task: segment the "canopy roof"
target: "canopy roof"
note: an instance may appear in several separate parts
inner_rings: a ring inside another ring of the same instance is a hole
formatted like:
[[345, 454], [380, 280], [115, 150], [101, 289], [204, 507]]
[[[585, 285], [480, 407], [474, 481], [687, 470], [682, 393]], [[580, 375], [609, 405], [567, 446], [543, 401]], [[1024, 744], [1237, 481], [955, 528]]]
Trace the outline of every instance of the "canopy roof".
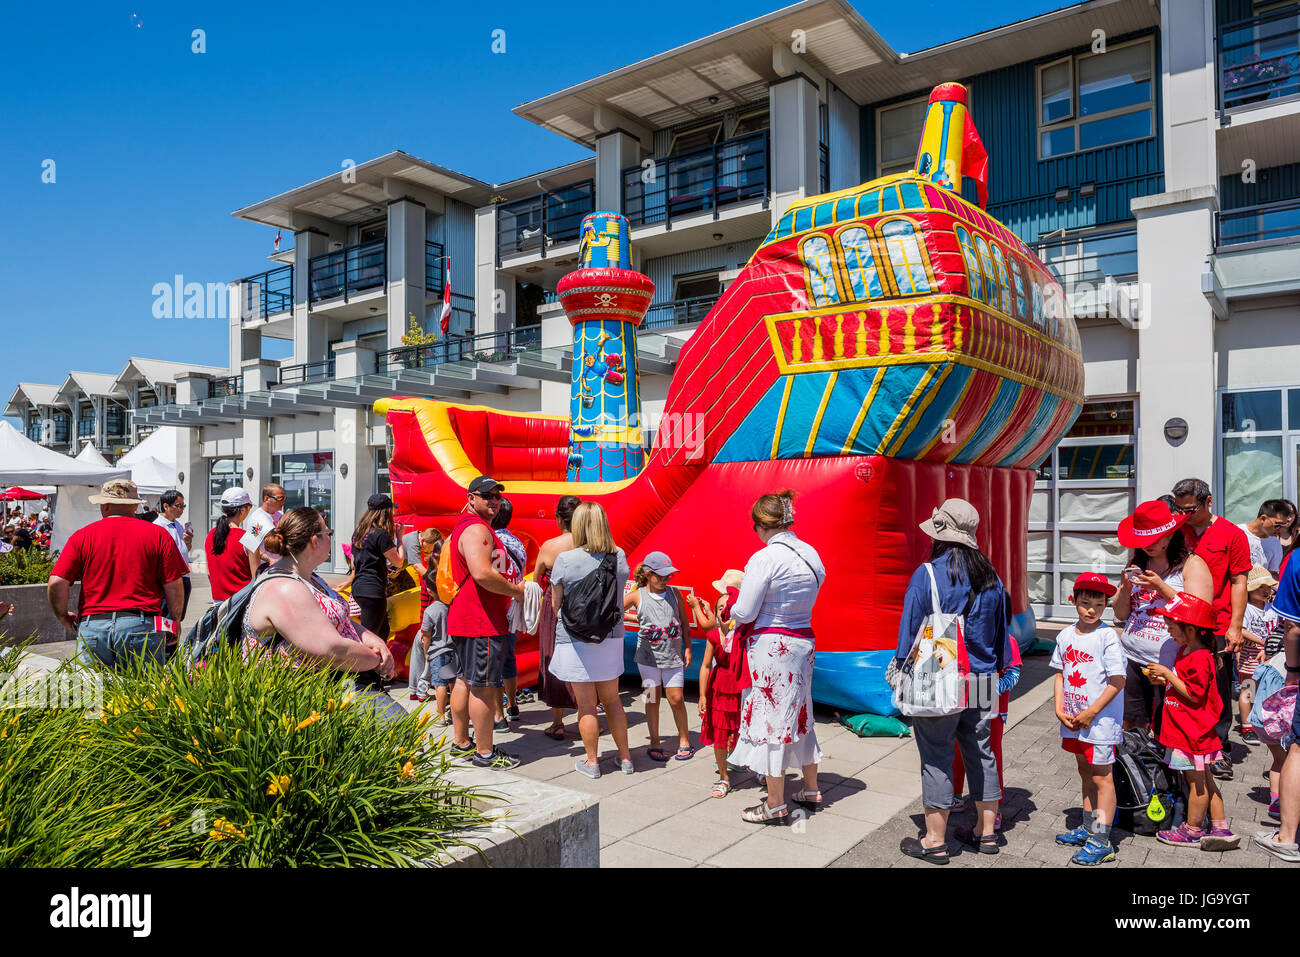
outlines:
[[106, 467], [78, 460], [32, 442], [7, 422], [0, 421], [0, 486], [40, 484], [47, 485], [90, 485], [101, 484], [111, 479], [129, 477], [130, 473], [127, 469]]

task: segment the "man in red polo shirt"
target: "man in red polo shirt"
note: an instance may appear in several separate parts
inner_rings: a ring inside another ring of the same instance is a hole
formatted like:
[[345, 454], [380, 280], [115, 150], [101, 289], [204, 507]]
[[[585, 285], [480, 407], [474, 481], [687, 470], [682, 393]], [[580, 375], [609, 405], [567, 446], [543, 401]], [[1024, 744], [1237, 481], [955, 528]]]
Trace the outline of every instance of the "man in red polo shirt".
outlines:
[[[182, 579], [187, 569], [172, 538], [162, 527], [134, 519], [135, 506], [142, 504], [135, 483], [119, 478], [103, 484], [100, 494], [89, 496], [90, 503], [100, 505], [102, 519], [72, 533], [52, 570], [47, 591], [48, 599], [56, 617], [77, 639], [79, 657], [88, 667], [96, 661], [112, 669], [129, 658], [147, 657], [161, 664], [165, 659], [168, 636], [178, 632], [184, 598]], [[79, 612], [68, 612], [70, 584], [80, 578], [82, 585]], [[170, 622], [157, 614], [165, 598]]]
[[1225, 758], [1210, 768], [1216, 777], [1232, 778], [1231, 764], [1226, 755], [1232, 720], [1232, 700], [1233, 656], [1242, 643], [1242, 622], [1247, 600], [1246, 577], [1252, 566], [1249, 543], [1243, 531], [1236, 525], [1212, 513], [1213, 503], [1208, 484], [1198, 479], [1186, 479], [1177, 483], [1172, 490], [1175, 501], [1174, 511], [1189, 516], [1183, 527], [1183, 535], [1192, 554], [1204, 563], [1204, 569], [1191, 557], [1184, 569], [1185, 586], [1191, 594], [1198, 581], [1203, 582], [1208, 569], [1209, 593], [1196, 596], [1212, 602], [1215, 610], [1216, 658], [1216, 682], [1222, 702], [1222, 712], [1215, 729], [1222, 742]]

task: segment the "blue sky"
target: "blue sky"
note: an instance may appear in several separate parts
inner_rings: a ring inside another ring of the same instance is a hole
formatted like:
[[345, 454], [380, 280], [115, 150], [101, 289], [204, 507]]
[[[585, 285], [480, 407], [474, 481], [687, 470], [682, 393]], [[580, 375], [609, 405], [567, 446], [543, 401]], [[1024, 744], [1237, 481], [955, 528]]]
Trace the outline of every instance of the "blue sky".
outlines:
[[[344, 158], [361, 162], [396, 148], [490, 182], [504, 181], [591, 155], [579, 146], [511, 114], [516, 105], [777, 9], [781, 0], [658, 0], [654, 4], [470, 3], [170, 3], [105, 0], [89, 4], [8, 4], [0, 36], [0, 78], [6, 101], [0, 121], [0, 204], [7, 226], [0, 234], [0, 320], [5, 346], [0, 356], [0, 389], [7, 400], [18, 380], [61, 383], [70, 369], [117, 373], [131, 355], [222, 365], [228, 362], [228, 329], [223, 319], [154, 319], [152, 286], [181, 273], [188, 282], [226, 281], [265, 269], [275, 230], [231, 218], [231, 211], [339, 170]], [[995, 7], [915, 0], [906, 4], [858, 0], [857, 9], [895, 50], [912, 51], [1063, 6], [1050, 0], [1009, 0]], [[494, 29], [505, 29], [506, 53], [490, 52]], [[194, 29], [205, 30], [206, 53], [191, 53]], [[42, 183], [44, 161], [54, 160], [55, 183]]]

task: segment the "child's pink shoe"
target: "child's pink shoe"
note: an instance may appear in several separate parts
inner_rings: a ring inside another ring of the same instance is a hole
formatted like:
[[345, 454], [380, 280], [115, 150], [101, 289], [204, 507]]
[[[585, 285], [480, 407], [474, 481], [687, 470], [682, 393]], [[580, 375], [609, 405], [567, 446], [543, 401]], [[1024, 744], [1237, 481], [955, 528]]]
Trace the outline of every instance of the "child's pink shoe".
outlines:
[[1156, 835], [1157, 840], [1168, 845], [1181, 847], [1200, 848], [1202, 838], [1206, 832], [1200, 831], [1192, 831], [1185, 822], [1173, 829], [1158, 831]]

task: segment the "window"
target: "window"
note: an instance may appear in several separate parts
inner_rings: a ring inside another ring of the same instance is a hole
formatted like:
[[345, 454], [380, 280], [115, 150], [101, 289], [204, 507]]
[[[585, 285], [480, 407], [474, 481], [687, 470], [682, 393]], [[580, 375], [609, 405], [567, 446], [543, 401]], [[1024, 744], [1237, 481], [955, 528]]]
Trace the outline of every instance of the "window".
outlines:
[[388, 451], [386, 447], [380, 447], [375, 450], [375, 486], [376, 492], [391, 495], [391, 483], [389, 469]]
[[373, 240], [382, 239], [386, 236], [386, 221], [380, 221], [361, 226], [358, 233], [358, 243], [365, 243]]
[[53, 442], [58, 443], [66, 443], [70, 441], [70, 414], [66, 412], [55, 412], [53, 415]]
[[1011, 303], [1011, 284], [1007, 264], [1002, 250], [996, 243], [990, 243], [993, 256], [993, 261], [997, 274], [1000, 293], [999, 302], [1001, 311], [1008, 315], [1012, 315], [1013, 311]]
[[243, 484], [243, 461], [239, 458], [219, 458], [208, 460], [208, 515], [211, 523], [221, 515], [220, 506], [221, 495], [227, 489]]
[[1270, 388], [1220, 393], [1219, 459], [1214, 492], [1216, 504], [1226, 518], [1238, 523], [1253, 520], [1262, 501], [1272, 498], [1297, 499], [1300, 476], [1300, 387]]
[[825, 236], [816, 235], [804, 240], [801, 247], [803, 259], [808, 271], [812, 301], [815, 306], [833, 305], [840, 301], [829, 244]]
[[879, 108], [876, 113], [876, 133], [877, 177], [912, 170], [917, 155], [928, 102], [928, 96], [897, 105]]
[[768, 129], [770, 125], [770, 114], [768, 108], [764, 107], [739, 114], [736, 118], [731, 136], [734, 138]]
[[716, 144], [721, 137], [722, 129], [722, 121], [718, 119], [705, 125], [692, 128], [673, 133], [670, 144], [668, 155], [675, 155], [701, 149]]
[[703, 320], [722, 293], [721, 284], [717, 271], [699, 274], [674, 277], [673, 312], [674, 321], [679, 325]]
[[984, 287], [984, 301], [992, 305], [996, 306], [998, 302], [1000, 291], [999, 287], [1000, 281], [986, 242], [983, 236], [976, 234], [974, 238], [982, 262], [984, 266], [985, 280]]
[[892, 273], [900, 295], [928, 292], [930, 287], [924, 260], [913, 223], [897, 219], [885, 223], [882, 229], [887, 255], [892, 269]]
[[844, 254], [844, 260], [854, 300], [863, 300], [883, 297], [883, 291], [872, 253], [870, 234], [862, 227], [850, 227], [839, 234], [840, 243]]
[[1008, 256], [1015, 287], [1016, 305], [1016, 313], [1020, 319], [1028, 321], [1029, 317], [1023, 275], [1025, 267], [1016, 255], [1012, 254]]
[[1038, 328], [1043, 328], [1043, 298], [1039, 282], [1035, 281], [1032, 284], [1032, 316], [1033, 322]]
[[1152, 44], [1149, 38], [1108, 49], [1105, 53], [1080, 55], [1063, 59], [1038, 68], [1038, 96], [1039, 158], [1043, 159], [1154, 136], [1154, 85], [1152, 63]]
[[[284, 510], [300, 506], [315, 507], [323, 513], [327, 525], [331, 522], [333, 489], [333, 452], [328, 452], [276, 454], [272, 456], [272, 480], [285, 488]], [[347, 537], [340, 537], [343, 542]]]
[[954, 231], [959, 242], [966, 265], [968, 282], [968, 293], [972, 298], [984, 301], [986, 296], [985, 290], [987, 281], [983, 263], [968, 231], [960, 226], [955, 226]]
[[121, 437], [125, 435], [125, 410], [122, 406], [111, 404], [107, 407], [106, 426], [107, 437]]

